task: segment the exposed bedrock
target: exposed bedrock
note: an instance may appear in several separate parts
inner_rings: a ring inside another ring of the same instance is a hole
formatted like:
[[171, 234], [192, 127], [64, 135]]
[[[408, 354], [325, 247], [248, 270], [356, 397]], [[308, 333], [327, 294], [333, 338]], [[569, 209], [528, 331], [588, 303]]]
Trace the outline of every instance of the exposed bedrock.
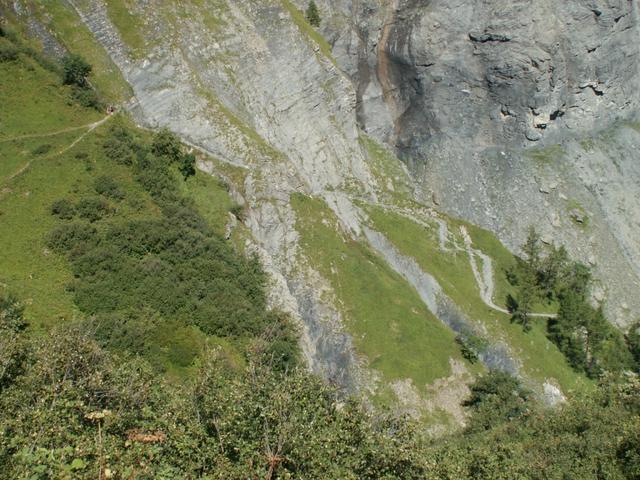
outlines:
[[[640, 175], [638, 170], [640, 135], [626, 124], [637, 119], [640, 99], [640, 28], [637, 1], [623, 0], [488, 0], [472, 2], [461, 0], [384, 0], [338, 1], [324, 32], [334, 45], [334, 53], [357, 87], [358, 120], [364, 130], [395, 148], [421, 186], [424, 200], [437, 202], [438, 207], [495, 231], [514, 251], [522, 241], [529, 225], [535, 225], [548, 240], [565, 244], [574, 256], [592, 265], [608, 292], [597, 291], [598, 298], [607, 298], [607, 308], [612, 319], [621, 324], [629, 322], [640, 309], [637, 292], [640, 288]], [[331, 27], [348, 23], [351, 29]]]

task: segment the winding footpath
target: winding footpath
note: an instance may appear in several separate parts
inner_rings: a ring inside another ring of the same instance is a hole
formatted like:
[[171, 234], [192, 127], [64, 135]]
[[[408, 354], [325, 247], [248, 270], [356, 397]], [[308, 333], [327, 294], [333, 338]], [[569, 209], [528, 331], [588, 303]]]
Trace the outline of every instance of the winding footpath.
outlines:
[[[471, 239], [466, 228], [462, 225], [460, 229], [473, 273], [475, 279], [479, 290], [481, 299], [489, 308], [507, 315], [511, 314], [508, 310], [497, 305], [493, 302], [495, 287], [494, 282], [492, 261], [490, 257], [479, 250], [473, 249]], [[527, 316], [538, 318], [556, 318], [557, 314], [535, 313], [531, 313]], [[481, 272], [476, 261], [476, 256], [480, 259], [482, 267]]]
[[[90, 133], [110, 119], [112, 115], [106, 115], [104, 118], [92, 123], [75, 127], [71, 127], [57, 131], [40, 134], [28, 134], [0, 140], [0, 143], [4, 143], [9, 142], [32, 138], [43, 138], [55, 136], [79, 130], [86, 129], [80, 136], [75, 139], [72, 143], [53, 153], [45, 156], [39, 159], [48, 159], [56, 157], [65, 153], [76, 145], [86, 137]], [[5, 186], [11, 181], [26, 171], [37, 158], [33, 158], [15, 172], [5, 179], [3, 183]], [[1, 199], [5, 194], [0, 194]]]

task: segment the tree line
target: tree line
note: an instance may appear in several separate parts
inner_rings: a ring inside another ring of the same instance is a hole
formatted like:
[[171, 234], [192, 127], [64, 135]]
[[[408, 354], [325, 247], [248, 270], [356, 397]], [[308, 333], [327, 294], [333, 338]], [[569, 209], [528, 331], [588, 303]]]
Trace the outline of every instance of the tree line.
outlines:
[[602, 305], [593, 306], [591, 299], [592, 274], [590, 268], [580, 262], [572, 261], [563, 246], [550, 245], [545, 250], [535, 229], [531, 227], [522, 249], [525, 258], [517, 258], [514, 267], [506, 273], [511, 284], [517, 287], [517, 295], [508, 297], [507, 303], [512, 315], [512, 321], [520, 323], [525, 331], [531, 330], [532, 311], [537, 302], [558, 303], [558, 316], [547, 320], [547, 336], [562, 351], [573, 368], [594, 379], [606, 371], [618, 372], [626, 369], [640, 371], [638, 324], [633, 326], [626, 337], [605, 318]]

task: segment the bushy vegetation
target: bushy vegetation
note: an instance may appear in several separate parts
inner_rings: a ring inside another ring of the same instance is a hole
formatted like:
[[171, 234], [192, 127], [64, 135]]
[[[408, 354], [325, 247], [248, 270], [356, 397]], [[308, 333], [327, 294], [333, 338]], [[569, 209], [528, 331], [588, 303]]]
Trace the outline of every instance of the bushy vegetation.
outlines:
[[62, 59], [62, 78], [63, 84], [71, 86], [71, 95], [73, 99], [83, 106], [97, 109], [101, 107], [101, 103], [96, 92], [89, 82], [88, 78], [92, 71], [92, 67], [81, 55], [72, 53], [66, 56]]
[[103, 175], [95, 179], [94, 184], [94, 188], [97, 193], [111, 199], [116, 200], [121, 200], [126, 196], [116, 181], [110, 176]]
[[63, 58], [62, 63], [62, 67], [63, 74], [62, 76], [64, 85], [73, 85], [81, 88], [85, 88], [88, 86], [88, 82], [87, 78], [92, 71], [92, 67], [84, 58], [77, 54], [70, 54]]
[[3, 38], [0, 38], [0, 62], [8, 62], [18, 60], [19, 50], [13, 43]]
[[207, 349], [194, 376], [184, 383], [169, 383], [141, 357], [106, 352], [94, 339], [92, 322], [56, 328], [46, 337], [26, 337], [19, 303], [10, 298], [0, 301], [0, 343], [10, 335], [16, 348], [0, 348], [0, 470], [6, 478], [140, 479], [177, 478], [237, 479], [254, 478], [283, 479], [458, 479], [633, 479], [640, 475], [640, 383], [635, 376], [605, 379], [597, 391], [555, 410], [540, 408], [516, 379], [493, 371], [477, 381], [466, 404], [470, 415], [467, 430], [432, 442], [425, 438], [412, 420], [382, 412], [373, 415], [355, 399], [342, 399], [334, 389], [300, 369], [274, 370], [263, 354], [249, 355], [246, 365], [239, 366], [219, 348]]
[[[103, 151], [112, 161], [126, 164], [142, 187], [149, 193], [161, 212], [159, 216], [134, 220], [120, 217], [114, 204], [125, 196], [113, 177], [100, 176], [95, 179], [94, 190], [101, 196], [83, 195], [75, 204], [63, 198], [52, 204], [51, 212], [64, 221], [48, 235], [48, 247], [68, 257], [75, 279], [68, 287], [81, 311], [95, 317], [96, 337], [105, 347], [153, 357], [164, 357], [171, 366], [187, 367], [193, 363], [200, 349], [202, 336], [228, 337], [254, 339], [253, 348], [262, 340], [262, 348], [287, 367], [293, 367], [297, 359], [297, 338], [287, 318], [274, 312], [267, 312], [264, 288], [265, 278], [257, 259], [242, 256], [227, 242], [214, 232], [189, 199], [183, 196], [178, 188], [174, 164], [187, 157], [177, 137], [166, 130], [159, 131], [149, 143], [137, 137], [125, 126], [119, 124], [112, 127], [103, 143]], [[170, 337], [169, 332], [181, 332]]]
[[634, 359], [626, 345], [622, 334], [605, 319], [602, 306], [594, 307], [590, 300], [591, 273], [589, 268], [581, 263], [570, 260], [564, 247], [550, 246], [544, 253], [538, 235], [532, 227], [523, 248], [525, 259], [518, 259], [516, 266], [509, 273], [509, 279], [519, 288], [516, 297], [510, 299], [509, 303], [513, 316], [513, 320], [521, 324], [526, 332], [530, 327], [532, 306], [539, 299], [557, 302], [559, 307], [557, 316], [550, 318], [547, 325], [548, 336], [564, 354], [573, 368], [584, 373], [591, 378], [596, 378], [606, 371], [618, 372], [622, 370], [634, 368]]
[[500, 374], [490, 374], [472, 387], [472, 397], [467, 401], [470, 411], [469, 428], [463, 433], [439, 442], [430, 449], [427, 455], [431, 470], [427, 478], [455, 480], [460, 479], [635, 479], [640, 473], [640, 402], [640, 383], [635, 375], [603, 378], [597, 390], [583, 395], [564, 405], [551, 409], [538, 406], [517, 381]]

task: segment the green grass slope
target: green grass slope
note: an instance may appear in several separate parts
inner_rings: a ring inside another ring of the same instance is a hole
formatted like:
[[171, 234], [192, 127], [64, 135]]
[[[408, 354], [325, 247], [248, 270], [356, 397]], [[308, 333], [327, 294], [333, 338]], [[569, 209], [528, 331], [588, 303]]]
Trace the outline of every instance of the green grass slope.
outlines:
[[[119, 192], [117, 200], [107, 200], [111, 211], [108, 220], [92, 223], [100, 232], [137, 222], [163, 218], [163, 207], [145, 190], [132, 166], [113, 161], [105, 155], [105, 142], [112, 134], [111, 129], [116, 123], [133, 132], [143, 141], [149, 141], [150, 134], [136, 129], [123, 117], [104, 117], [101, 112], [77, 105], [72, 99], [70, 90], [61, 84], [57, 71], [43, 67], [30, 54], [22, 53], [13, 60], [0, 62], [0, 95], [3, 99], [0, 126], [0, 294], [10, 293], [23, 300], [25, 307], [25, 317], [34, 332], [43, 332], [60, 323], [83, 319], [88, 316], [77, 304], [78, 295], [77, 272], [65, 257], [51, 250], [47, 240], [51, 232], [66, 223], [53, 215], [51, 207], [56, 200], [64, 199], [76, 205], [89, 198], [96, 198], [96, 184], [100, 178], [107, 177], [116, 185]], [[148, 353], [156, 358], [155, 364], [173, 374], [184, 375], [189, 370], [179, 366], [181, 358], [193, 358], [205, 343], [217, 345], [237, 364], [243, 363], [240, 351], [247, 340], [206, 335], [195, 326], [186, 324], [178, 319], [168, 319], [162, 328], [154, 328]], [[198, 211], [215, 235], [222, 236], [233, 205], [224, 182], [198, 171], [188, 182], [175, 177], [176, 192]], [[100, 120], [105, 121], [94, 129], [87, 126]], [[0, 37], [5, 44], [10, 42]]]
[[[424, 271], [433, 275], [441, 285], [447, 295], [471, 318], [485, 327], [489, 338], [505, 340], [522, 363], [524, 373], [535, 380], [555, 379], [565, 392], [585, 387], [590, 383], [571, 369], [561, 352], [546, 338], [546, 319], [535, 319], [532, 331], [525, 333], [520, 325], [512, 323], [509, 316], [489, 308], [481, 299], [466, 251], [460, 250], [440, 251], [437, 224], [429, 228], [414, 222], [406, 217], [381, 208], [373, 207], [368, 210], [373, 227], [387, 236], [402, 253], [415, 259]], [[511, 290], [503, 272], [514, 262], [513, 257], [499, 241], [487, 231], [466, 224], [475, 247], [493, 258], [498, 293], [496, 303], [503, 304], [499, 299]], [[463, 222], [447, 220], [452, 234], [459, 236], [458, 228]], [[458, 244], [463, 245], [462, 238], [457, 238]]]
[[325, 203], [320, 200], [300, 195], [292, 196], [292, 204], [296, 212], [296, 227], [301, 235], [301, 243], [304, 254], [330, 283], [336, 293], [349, 330], [353, 337], [358, 352], [366, 356], [371, 367], [380, 372], [386, 382], [410, 378], [419, 389], [450, 374], [449, 359], [462, 359], [452, 332], [430, 313], [411, 286], [363, 243], [353, 240], [339, 230], [336, 219]]

